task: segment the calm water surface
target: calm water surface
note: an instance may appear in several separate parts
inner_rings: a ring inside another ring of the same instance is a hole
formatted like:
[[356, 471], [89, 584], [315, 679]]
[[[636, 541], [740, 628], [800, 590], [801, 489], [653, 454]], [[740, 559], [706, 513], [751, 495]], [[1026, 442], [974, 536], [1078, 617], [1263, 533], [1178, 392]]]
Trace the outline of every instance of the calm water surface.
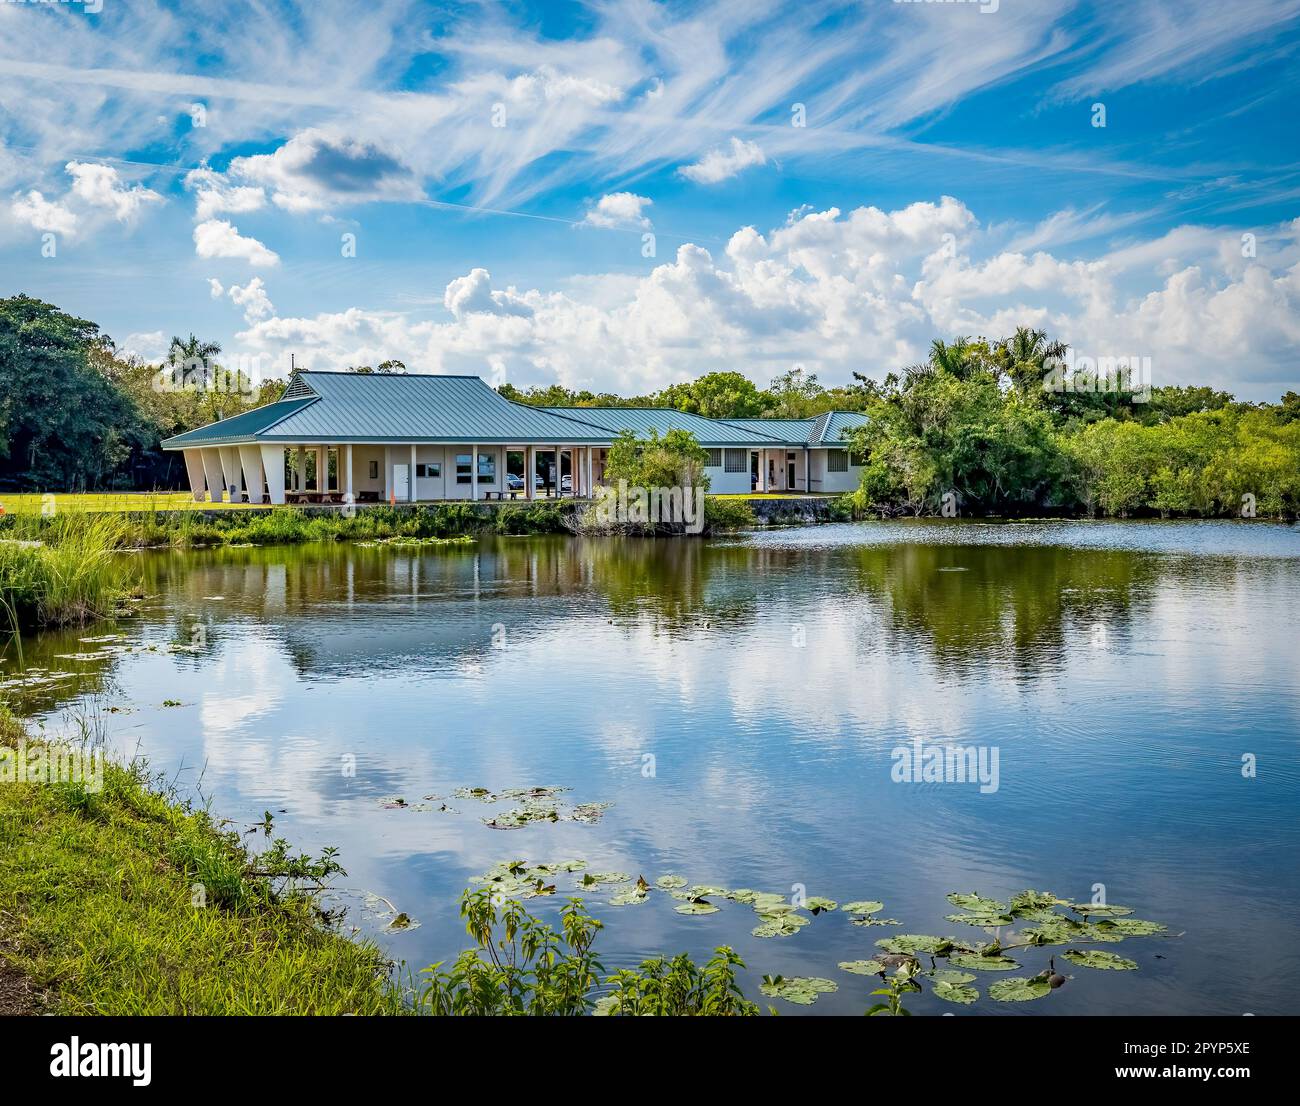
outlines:
[[[969, 1007], [986, 1013], [1296, 1013], [1300, 968], [1294, 933], [1300, 910], [1300, 529], [1272, 524], [1096, 523], [994, 524], [918, 522], [849, 525], [769, 532], [721, 542], [502, 538], [451, 551], [329, 546], [141, 555], [151, 597], [137, 621], [26, 641], [25, 664], [78, 675], [6, 694], [56, 732], [92, 713], [121, 752], [143, 754], [185, 788], [199, 787], [219, 814], [250, 826], [266, 809], [297, 847], [341, 847], [350, 919], [414, 969], [464, 947], [456, 897], [472, 876], [507, 858], [588, 860], [592, 870], [681, 875], [696, 883], [881, 901], [901, 929], [852, 927], [839, 912], [821, 916], [791, 938], [754, 939], [752, 909], [727, 902], [711, 917], [682, 917], [663, 893], [638, 907], [606, 906], [610, 891], [588, 897], [608, 926], [599, 944], [610, 969], [652, 954], [734, 944], [746, 961], [751, 998], [763, 973], [828, 976], [841, 984], [813, 1012], [861, 1012], [874, 981], [837, 971], [836, 961], [871, 956], [876, 939], [891, 932], [982, 935], [944, 920], [953, 889], [1001, 898], [1031, 886], [1086, 901], [1094, 889], [1185, 936], [1104, 946], [1140, 962], [1137, 973], [1071, 968], [1072, 982], [1040, 1002]], [[383, 799], [537, 785], [566, 785], [569, 801], [613, 803], [598, 825], [563, 822], [500, 832], [482, 821], [509, 806], [451, 800], [458, 813], [383, 807]], [[962, 783], [893, 783], [891, 751], [916, 739], [998, 749], [997, 792]], [[421, 924], [407, 933], [385, 933], [361, 894], [379, 893]], [[78, 639], [115, 629], [151, 649], [69, 661], [101, 647]], [[909, 999], [917, 1013], [967, 1012], [925, 995]], [[1045, 965], [1049, 950], [1021, 957], [1027, 975]], [[1245, 753], [1257, 758], [1256, 778], [1242, 777]], [[198, 652], [168, 652], [198, 639]], [[531, 901], [552, 914], [559, 900]], [[19, 671], [10, 649], [4, 677]]]

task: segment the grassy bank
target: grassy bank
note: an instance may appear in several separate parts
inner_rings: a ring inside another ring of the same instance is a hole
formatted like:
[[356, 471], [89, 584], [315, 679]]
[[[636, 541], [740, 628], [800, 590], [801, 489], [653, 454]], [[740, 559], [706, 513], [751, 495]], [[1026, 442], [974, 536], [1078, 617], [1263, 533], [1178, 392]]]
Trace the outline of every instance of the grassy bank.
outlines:
[[310, 512], [291, 507], [221, 512], [209, 515], [194, 512], [146, 511], [109, 516], [71, 515], [9, 517], [0, 524], [0, 538], [61, 542], [78, 529], [96, 524], [112, 534], [116, 548], [191, 548], [241, 544], [267, 545], [330, 541], [381, 540], [391, 538], [438, 538], [486, 533], [525, 534], [566, 532], [571, 503], [549, 502], [510, 504], [484, 510], [462, 502], [398, 508], [382, 506], [360, 508], [350, 515], [341, 510]]
[[[443, 538], [487, 534], [512, 535], [573, 533], [580, 528], [574, 520], [590, 507], [575, 500], [529, 502], [489, 506], [464, 503], [444, 503], [406, 507], [364, 506], [349, 514], [341, 510], [312, 512], [289, 507], [204, 514], [186, 511], [144, 511], [97, 516], [85, 513], [58, 514], [50, 518], [34, 515], [7, 516], [0, 521], [0, 540], [18, 541], [39, 542], [55, 547], [82, 543], [84, 548], [96, 547], [95, 564], [103, 562], [98, 550], [145, 548], [194, 548], [241, 544], [264, 545], [338, 541], [371, 541], [406, 538]], [[706, 531], [736, 530], [753, 524], [755, 518], [746, 504], [709, 498], [705, 502]]]
[[[238, 833], [224, 831], [204, 812], [160, 791], [143, 770], [107, 763], [100, 792], [78, 784], [0, 783], [0, 957], [6, 976], [30, 981], [31, 1012], [118, 1014], [323, 1014], [399, 1012], [403, 1006], [378, 949], [326, 927], [308, 895], [293, 888], [328, 875], [329, 860], [249, 854]], [[13, 716], [0, 706], [0, 743], [14, 748], [24, 732]]]
[[[133, 585], [133, 566], [116, 555], [126, 541], [130, 529], [119, 518], [63, 515], [38, 527], [10, 524], [0, 531], [0, 631], [83, 622], [112, 614]], [[28, 532], [38, 528], [40, 537]]]

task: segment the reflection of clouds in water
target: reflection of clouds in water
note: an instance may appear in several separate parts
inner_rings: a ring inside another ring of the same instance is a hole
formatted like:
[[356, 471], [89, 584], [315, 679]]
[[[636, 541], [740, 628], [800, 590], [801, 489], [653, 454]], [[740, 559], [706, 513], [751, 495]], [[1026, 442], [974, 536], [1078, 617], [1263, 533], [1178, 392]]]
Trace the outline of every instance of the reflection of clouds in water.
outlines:
[[[1200, 929], [1226, 947], [1224, 886], [1242, 887], [1248, 901], [1295, 902], [1292, 889], [1251, 890], [1269, 865], [1253, 845], [1266, 829], [1283, 849], [1295, 838], [1282, 813], [1288, 778], [1279, 753], [1300, 709], [1288, 632], [1298, 588], [1293, 564], [1070, 551], [868, 550], [730, 552], [664, 545], [663, 586], [650, 558], [604, 542], [575, 582], [571, 546], [524, 538], [496, 560], [502, 576], [475, 601], [466, 581], [473, 562], [421, 565], [419, 607], [386, 589], [410, 583], [374, 550], [258, 551], [257, 558], [291, 557], [286, 617], [267, 618], [235, 577], [186, 585], [229, 596], [219, 613], [219, 656], [191, 673], [186, 657], [124, 657], [120, 670], [139, 703], [161, 694], [159, 675], [183, 674], [194, 713], [142, 712], [119, 725], [146, 724], [153, 752], [208, 757], [219, 812], [241, 818], [288, 807], [277, 828], [303, 849], [340, 845], [350, 884], [384, 893], [425, 924], [389, 945], [417, 966], [463, 946], [455, 902], [466, 878], [504, 859], [587, 859], [593, 868], [787, 892], [792, 881], [835, 898], [880, 898], [915, 931], [948, 933], [946, 893], [969, 889], [1000, 897], [1032, 884], [1082, 896], [1098, 878], [1143, 915]], [[822, 918], [792, 943], [751, 939], [752, 911], [727, 904], [712, 920], [679, 919], [668, 902], [610, 909], [608, 890], [588, 897], [611, 931], [601, 940], [612, 963], [635, 951], [702, 951], [727, 940], [758, 969], [824, 974], [842, 946], [869, 948], [881, 932]], [[570, 801], [615, 802], [598, 826], [558, 823], [494, 832], [480, 820], [499, 808], [452, 799], [460, 814], [380, 809], [383, 795], [449, 794], [458, 785], [505, 786], [571, 785]], [[889, 750], [914, 738], [1002, 746], [1002, 790], [986, 797], [960, 785], [893, 785]], [[1214, 757], [1245, 732], [1270, 764], [1243, 807]], [[1171, 973], [1158, 996], [1165, 1009], [1192, 1009], [1198, 990]], [[354, 560], [370, 601], [340, 602]], [[1250, 917], [1243, 926], [1243, 957], [1257, 952], [1262, 927]], [[573, 885], [566, 880], [555, 899], [534, 902], [551, 917]], [[505, 650], [490, 648], [493, 623], [508, 627]], [[358, 757], [354, 780], [339, 771], [343, 753]], [[656, 777], [641, 776], [643, 751], [656, 755]], [[1194, 851], [1179, 840], [1191, 825], [1203, 831]], [[791, 622], [803, 624], [806, 647], [792, 647]], [[1102, 649], [1091, 638], [1096, 624], [1108, 631]]]

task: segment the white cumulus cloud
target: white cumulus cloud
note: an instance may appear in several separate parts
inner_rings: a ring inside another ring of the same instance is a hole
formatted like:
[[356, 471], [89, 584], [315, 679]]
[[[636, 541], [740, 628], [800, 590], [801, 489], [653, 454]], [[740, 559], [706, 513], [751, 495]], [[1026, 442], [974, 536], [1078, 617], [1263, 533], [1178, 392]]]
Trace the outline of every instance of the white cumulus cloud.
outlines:
[[618, 192], [603, 195], [587, 212], [583, 221], [589, 225], [603, 228], [636, 227], [647, 229], [652, 225], [650, 220], [644, 213], [645, 208], [652, 205], [653, 201], [648, 198], [629, 192]]
[[766, 164], [767, 159], [762, 149], [755, 143], [732, 136], [729, 147], [710, 150], [699, 162], [681, 167], [678, 171], [681, 176], [700, 184], [713, 184], [732, 178], [748, 168]]
[[245, 286], [231, 285], [228, 295], [234, 303], [243, 308], [246, 322], [251, 324], [268, 317], [274, 314], [274, 307], [269, 298], [261, 277], [254, 277]]
[[141, 185], [124, 186], [117, 170], [111, 166], [95, 163], [71, 161], [64, 167], [73, 180], [70, 193], [90, 206], [108, 209], [119, 222], [128, 222], [134, 219], [145, 206], [162, 203], [162, 197], [156, 192]]
[[196, 253], [200, 258], [213, 259], [217, 258], [243, 260], [256, 267], [266, 267], [278, 264], [280, 256], [256, 239], [239, 235], [238, 228], [225, 220], [211, 219], [198, 224], [194, 229], [193, 235]]
[[15, 197], [10, 207], [10, 211], [15, 220], [43, 232], [51, 232], [68, 237], [75, 232], [78, 220], [76, 213], [57, 201], [49, 201], [39, 190], [31, 190], [24, 195], [20, 194]]

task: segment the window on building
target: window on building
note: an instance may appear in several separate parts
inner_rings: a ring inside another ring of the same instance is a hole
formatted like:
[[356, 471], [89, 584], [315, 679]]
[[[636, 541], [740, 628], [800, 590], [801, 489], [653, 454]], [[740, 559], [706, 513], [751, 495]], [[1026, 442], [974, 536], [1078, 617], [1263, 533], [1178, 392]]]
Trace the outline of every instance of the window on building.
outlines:
[[470, 454], [456, 455], [456, 480], [457, 484], [472, 484], [472, 458]]
[[379, 463], [376, 459], [369, 462], [369, 479], [378, 479], [379, 475]]
[[441, 463], [420, 463], [416, 465], [416, 475], [420, 478], [441, 478]]
[[746, 451], [742, 449], [726, 449], [724, 459], [724, 471], [728, 473], [741, 473], [748, 470], [748, 460]]
[[723, 462], [721, 449], [707, 448], [708, 458], [706, 466], [715, 468], [721, 467]]
[[495, 453], [479, 453], [478, 458], [478, 484], [495, 484], [495, 478], [497, 458]]
[[827, 462], [827, 468], [829, 472], [843, 473], [848, 471], [848, 455], [847, 451], [840, 449], [833, 449], [828, 451]]

